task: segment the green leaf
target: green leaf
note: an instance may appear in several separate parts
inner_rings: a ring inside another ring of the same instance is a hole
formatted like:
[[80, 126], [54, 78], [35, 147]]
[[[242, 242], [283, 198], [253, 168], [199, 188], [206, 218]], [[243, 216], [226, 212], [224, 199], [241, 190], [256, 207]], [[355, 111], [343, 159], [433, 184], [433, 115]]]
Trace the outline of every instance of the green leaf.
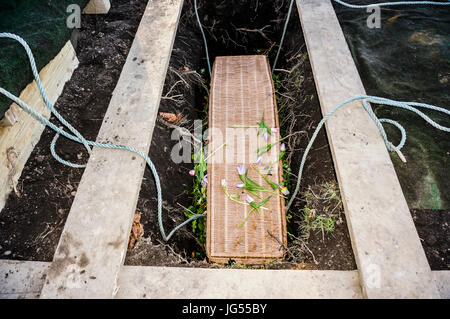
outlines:
[[252, 208], [247, 215], [243, 221], [239, 226], [239, 228], [243, 228], [242, 227], [248, 219], [253, 211], [255, 209], [253, 208]]
[[261, 203], [255, 204], [257, 205], [257, 209], [259, 209], [259, 208], [270, 200], [271, 196], [269, 196], [269, 197], [260, 202]]
[[259, 214], [259, 208], [263, 205], [268, 202], [268, 201], [271, 197], [270, 195], [269, 197], [265, 199], [258, 203], [253, 202], [249, 203], [252, 208], [247, 215], [244, 220], [240, 225], [239, 228], [241, 228], [245, 223], [248, 219], [253, 211], [256, 210]]
[[263, 155], [263, 154], [268, 152], [272, 148], [272, 144], [268, 144], [266, 145], [261, 147], [257, 149], [257, 155], [259, 156]]

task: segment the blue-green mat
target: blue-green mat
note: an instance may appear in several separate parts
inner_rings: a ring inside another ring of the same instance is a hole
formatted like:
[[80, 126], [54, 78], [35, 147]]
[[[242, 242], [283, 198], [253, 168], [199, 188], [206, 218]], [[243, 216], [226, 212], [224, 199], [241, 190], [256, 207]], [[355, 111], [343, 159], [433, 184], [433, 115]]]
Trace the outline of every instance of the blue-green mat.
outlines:
[[[76, 4], [83, 9], [89, 0], [0, 0], [0, 32], [8, 32], [16, 34], [25, 39], [31, 48], [36, 60], [37, 67], [40, 71], [51, 60], [56, 56], [69, 39], [73, 30], [68, 28], [66, 25], [67, 18], [71, 13], [66, 12], [69, 5]], [[0, 39], [0, 86], [17, 96], [33, 79], [32, 74], [26, 54], [22, 47], [15, 41], [7, 39]], [[0, 95], [0, 119], [4, 116], [5, 111], [9, 108], [11, 101]]]

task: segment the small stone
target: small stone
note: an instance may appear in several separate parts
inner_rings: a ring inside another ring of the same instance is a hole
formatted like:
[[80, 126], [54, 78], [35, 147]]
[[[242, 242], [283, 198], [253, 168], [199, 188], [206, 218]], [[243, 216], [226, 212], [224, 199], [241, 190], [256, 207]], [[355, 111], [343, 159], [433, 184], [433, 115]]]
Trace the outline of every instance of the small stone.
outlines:
[[74, 191], [70, 193], [72, 194], [70, 195], [75, 196], [76, 195], [76, 191]]
[[11, 254], [12, 252], [8, 250], [9, 251], [6, 251], [2, 254], [5, 256], [7, 256]]
[[39, 163], [41, 163], [45, 160], [45, 156], [41, 155], [40, 155], [36, 157], [36, 161]]
[[430, 246], [434, 246], [437, 242], [437, 237], [431, 234], [426, 237], [425, 242]]

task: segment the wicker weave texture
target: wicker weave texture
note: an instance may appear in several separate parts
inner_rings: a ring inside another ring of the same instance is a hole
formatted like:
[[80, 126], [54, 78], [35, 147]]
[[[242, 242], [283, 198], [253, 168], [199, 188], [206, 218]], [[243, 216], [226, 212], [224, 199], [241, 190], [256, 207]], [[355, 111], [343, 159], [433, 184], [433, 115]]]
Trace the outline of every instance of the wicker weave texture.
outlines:
[[[280, 136], [276, 132], [267, 142], [261, 135], [257, 136], [257, 128], [246, 127], [257, 125], [264, 112], [264, 120], [268, 127], [278, 126], [278, 115], [274, 95], [274, 89], [268, 59], [264, 56], [229, 56], [227, 57], [217, 57], [214, 64], [211, 88], [209, 120], [209, 147], [210, 153], [218, 149], [208, 160], [208, 168], [207, 251], [210, 260], [214, 262], [226, 262], [230, 259], [247, 264], [260, 264], [272, 259], [283, 258], [284, 252], [280, 247], [280, 243], [286, 244], [286, 223], [283, 198], [266, 192], [258, 193], [264, 199], [271, 195], [270, 199], [259, 212], [253, 212], [245, 223], [241, 226], [251, 207], [230, 200], [223, 191], [221, 181], [226, 179], [228, 193], [241, 195], [239, 200], [245, 202], [247, 192], [235, 187], [241, 181], [235, 167], [244, 163], [249, 170], [248, 176], [258, 184], [271, 188], [251, 166], [257, 167], [263, 174], [267, 172], [270, 163], [276, 163], [270, 170], [269, 180], [279, 184], [282, 180], [281, 166], [277, 161], [280, 153], [278, 144], [274, 144], [270, 151], [262, 156], [263, 162], [258, 165], [254, 165], [257, 158], [256, 149], [279, 140]], [[246, 126], [236, 128], [231, 126]], [[225, 147], [219, 148], [225, 142]], [[251, 195], [256, 201], [260, 200]]]

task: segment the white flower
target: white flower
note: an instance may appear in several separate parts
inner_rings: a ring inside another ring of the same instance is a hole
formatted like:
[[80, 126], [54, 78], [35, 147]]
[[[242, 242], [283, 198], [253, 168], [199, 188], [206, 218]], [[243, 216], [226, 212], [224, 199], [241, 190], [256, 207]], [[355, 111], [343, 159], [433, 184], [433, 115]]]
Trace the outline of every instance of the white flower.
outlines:
[[262, 156], [259, 156], [256, 161], [255, 164], [259, 164], [257, 165], [261, 164], [262, 160]]
[[247, 193], [246, 197], [246, 201], [249, 203], [250, 203], [254, 202], [253, 198], [249, 195]]
[[271, 130], [272, 134], [273, 132], [274, 134], [279, 132], [279, 128], [275, 127], [272, 127]]
[[282, 143], [280, 147], [280, 149], [283, 153], [286, 149], [286, 147], [285, 143]]
[[246, 185], [242, 183], [238, 184], [235, 186], [238, 188], [242, 188]]
[[224, 179], [222, 179], [221, 182], [222, 187], [226, 187], [226, 180]]
[[244, 175], [246, 172], [246, 167], [245, 165], [241, 165], [237, 167], [238, 174], [240, 175]]
[[264, 134], [264, 140], [267, 141], [269, 140], [269, 135], [266, 131]]
[[205, 189], [208, 184], [208, 180], [207, 178], [208, 174], [206, 174], [203, 179], [201, 183], [202, 187], [205, 187]]

